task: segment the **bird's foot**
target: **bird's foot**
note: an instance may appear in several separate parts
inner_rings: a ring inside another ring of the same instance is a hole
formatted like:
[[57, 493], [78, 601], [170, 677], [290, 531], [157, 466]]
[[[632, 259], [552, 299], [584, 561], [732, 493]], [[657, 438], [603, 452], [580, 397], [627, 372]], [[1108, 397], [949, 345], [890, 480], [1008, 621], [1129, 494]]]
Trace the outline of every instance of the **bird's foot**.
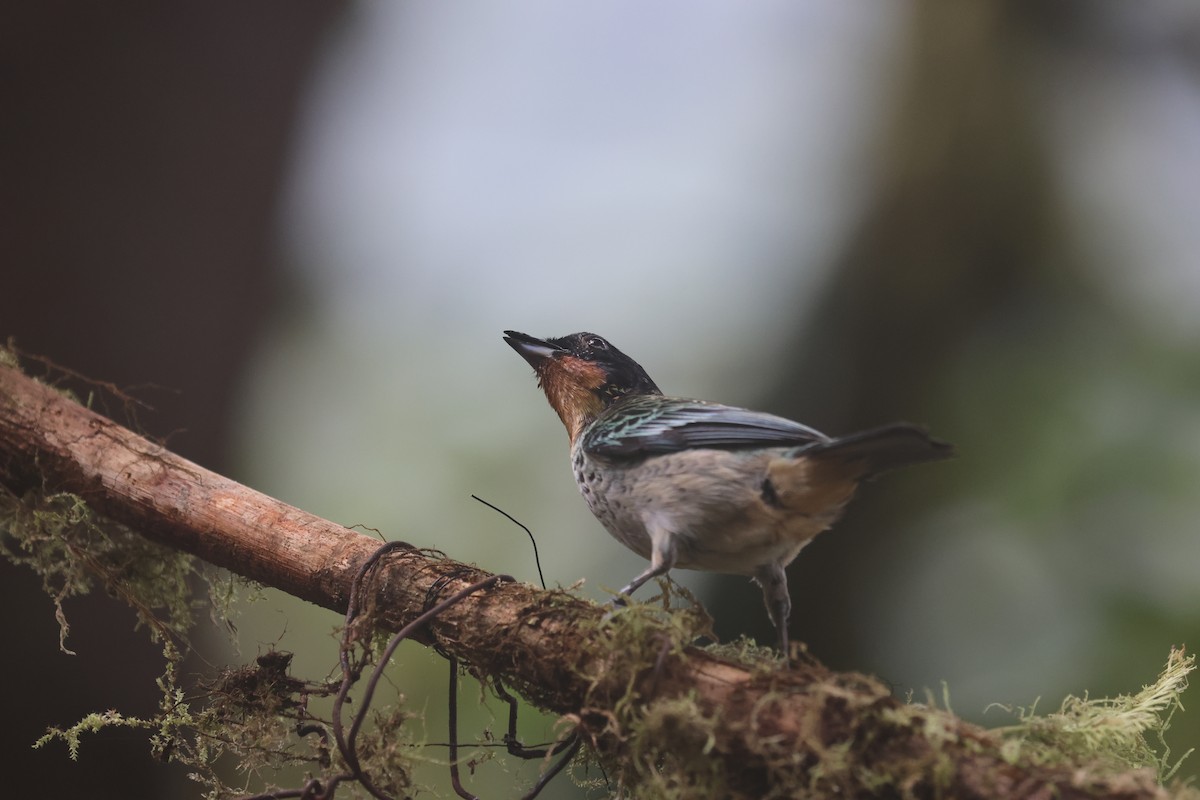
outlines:
[[616, 614], [622, 609], [628, 607], [629, 603], [629, 599], [627, 595], [623, 594], [617, 594], [612, 597], [605, 604], [607, 610], [601, 619], [601, 623], [606, 623], [615, 617]]

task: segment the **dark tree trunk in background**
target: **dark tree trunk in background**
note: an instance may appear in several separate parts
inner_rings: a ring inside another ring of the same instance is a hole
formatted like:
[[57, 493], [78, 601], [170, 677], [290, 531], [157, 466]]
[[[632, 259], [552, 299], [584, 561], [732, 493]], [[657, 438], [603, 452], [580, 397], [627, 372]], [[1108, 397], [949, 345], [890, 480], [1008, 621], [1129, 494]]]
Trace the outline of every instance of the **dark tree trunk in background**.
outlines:
[[[164, 388], [134, 391], [157, 409], [140, 420], [151, 435], [168, 436], [172, 448], [211, 468], [224, 469], [232, 395], [272, 300], [276, 275], [274, 219], [297, 106], [322, 36], [344, 7], [340, 3], [174, 4], [48, 3], [13, 4], [0, 31], [6, 83], [0, 132], [0, 253], [0, 329], [27, 352], [41, 354], [92, 377], [125, 386], [151, 381]], [[153, 679], [162, 668], [157, 651], [134, 627], [129, 612], [95, 597], [68, 606], [77, 658], [58, 653], [51, 608], [27, 608], [41, 592], [31, 572], [0, 563], [0, 604], [9, 609], [1, 635], [10, 655], [1, 662], [6, 685], [40, 704], [37, 714], [16, 713], [0, 733], [2, 752], [27, 754], [5, 777], [12, 796], [123, 798], [176, 796], [186, 785], [178, 770], [151, 763], [144, 737], [96, 736], [78, 763], [65, 764], [62, 749], [28, 750], [47, 720], [70, 724], [101, 702], [132, 714], [152, 712], [158, 699]]]
[[[780, 364], [788, 371], [764, 406], [837, 434], [902, 419], [932, 425], [934, 434], [963, 445], [964, 433], [937, 423], [947, 365], [971, 335], [1027, 303], [1033, 308], [1049, 303], [1074, 280], [1072, 257], [1057, 218], [1054, 181], [1035, 120], [1030, 43], [1046, 12], [1038, 3], [945, 4], [921, 1], [912, 7], [907, 60], [899, 71], [890, 120], [880, 131], [877, 189], [836, 264], [815, 315], [794, 333], [796, 357]], [[922, 487], [953, 479], [973, 455], [963, 451], [958, 462], [887, 476], [868, 488], [841, 523], [810, 546], [789, 571], [795, 605], [793, 632], [821, 658], [840, 668], [869, 668], [852, 615], [885, 565], [879, 545], [916, 514], [931, 510]], [[747, 591], [728, 619], [759, 619], [758, 600]]]

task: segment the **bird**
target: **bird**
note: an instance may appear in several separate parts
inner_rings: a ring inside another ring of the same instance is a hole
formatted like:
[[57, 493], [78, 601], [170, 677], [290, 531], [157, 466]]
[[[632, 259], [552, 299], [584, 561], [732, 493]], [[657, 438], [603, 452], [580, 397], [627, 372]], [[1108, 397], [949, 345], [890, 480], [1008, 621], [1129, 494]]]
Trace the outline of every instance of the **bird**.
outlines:
[[901, 422], [833, 438], [809, 426], [769, 413], [694, 399], [664, 395], [642, 366], [601, 336], [586, 331], [546, 340], [508, 329], [503, 338], [534, 370], [540, 387], [567, 431], [573, 475], [587, 506], [611, 536], [651, 563], [619, 592], [618, 605], [649, 580], [679, 568], [748, 576], [760, 586], [782, 657], [789, 658], [788, 622], [792, 606], [785, 570], [806, 544], [837, 521], [860, 483], [892, 469], [952, 457], [953, 446], [932, 437], [920, 426]]

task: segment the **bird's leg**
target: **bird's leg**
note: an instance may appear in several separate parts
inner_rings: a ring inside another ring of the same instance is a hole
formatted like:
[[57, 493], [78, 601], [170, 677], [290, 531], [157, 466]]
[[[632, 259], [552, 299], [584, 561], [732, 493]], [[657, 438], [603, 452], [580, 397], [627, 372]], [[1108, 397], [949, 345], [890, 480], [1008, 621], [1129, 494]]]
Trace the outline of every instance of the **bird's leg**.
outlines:
[[791, 603], [787, 583], [786, 573], [782, 564], [774, 563], [759, 568], [756, 572], [754, 578], [761, 588], [768, 613], [777, 631], [779, 649], [786, 662], [789, 658], [789, 644], [787, 624], [791, 609]]
[[651, 560], [650, 566], [631, 581], [613, 600], [613, 605], [622, 606], [626, 604], [626, 598], [651, 579], [668, 573], [674, 566], [676, 559], [676, 552], [674, 535], [660, 526], [650, 527], [649, 533], [652, 545]]
[[671, 565], [664, 563], [656, 563], [652, 561], [651, 566], [634, 578], [628, 585], [621, 589], [619, 594], [613, 600], [613, 604], [621, 606], [626, 605], [627, 599], [630, 595], [652, 578], [658, 577], [669, 572]]

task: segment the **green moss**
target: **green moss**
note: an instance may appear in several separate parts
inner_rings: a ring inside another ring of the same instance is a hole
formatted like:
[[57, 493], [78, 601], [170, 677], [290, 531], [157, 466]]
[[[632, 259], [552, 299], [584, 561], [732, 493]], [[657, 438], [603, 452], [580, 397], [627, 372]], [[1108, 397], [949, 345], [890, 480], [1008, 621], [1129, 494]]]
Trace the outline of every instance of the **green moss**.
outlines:
[[19, 359], [16, 353], [14, 341], [11, 336], [6, 345], [0, 345], [0, 366], [8, 367], [18, 369], [19, 367]]
[[[308, 711], [309, 698], [332, 694], [337, 685], [309, 682], [289, 676], [290, 654], [271, 651], [259, 657], [254, 665], [226, 669], [186, 692], [179, 684], [178, 669], [197, 610], [207, 607], [214, 622], [227, 629], [235, 602], [257, 595], [258, 588], [228, 574], [205, 568], [199, 560], [154, 543], [123, 526], [96, 514], [82, 499], [72, 494], [29, 492], [19, 497], [0, 486], [0, 554], [38, 574], [56, 612], [62, 649], [66, 654], [69, 628], [65, 602], [100, 589], [130, 605], [138, 628], [143, 628], [163, 647], [164, 671], [157, 681], [162, 693], [158, 715], [147, 718], [126, 716], [117, 711], [93, 712], [72, 725], [52, 728], [33, 745], [40, 748], [61, 740], [72, 759], [79, 758], [83, 737], [112, 727], [145, 731], [154, 756], [190, 767], [189, 776], [204, 786], [209, 798], [243, 795], [246, 789], [224, 785], [219, 776], [219, 764], [229, 763], [247, 779], [269, 786], [282, 768], [300, 766], [319, 776], [346, 772], [331, 741], [330, 724]], [[411, 743], [402, 730], [410, 715], [399, 706], [374, 716], [359, 739], [360, 762], [379, 787], [402, 794], [409, 785]], [[191, 587], [207, 584], [208, 598], [195, 597]]]
[[118, 524], [97, 515], [83, 500], [74, 494], [28, 492], [21, 498], [0, 486], [0, 553], [16, 564], [28, 567], [40, 576], [44, 589], [53, 602], [60, 631], [60, 648], [70, 654], [66, 644], [70, 629], [63, 603], [71, 597], [85, 595], [98, 586], [134, 609], [137, 627], [146, 627], [153, 639], [175, 652], [174, 642], [182, 641], [192, 626], [195, 611], [202, 605], [192, 594], [188, 579], [199, 573], [197, 561], [190, 556], [156, 544]]
[[1195, 666], [1195, 656], [1188, 656], [1180, 649], [1173, 649], [1159, 678], [1135, 694], [1099, 699], [1067, 696], [1056, 713], [1038, 715], [1033, 708], [1028, 709], [997, 706], [1019, 716], [1019, 724], [996, 730], [1004, 736], [1003, 752], [1006, 759], [1013, 762], [1024, 757], [1038, 763], [1065, 764], [1089, 764], [1095, 769], [1113, 772], [1145, 768], [1153, 768], [1161, 781], [1169, 780], [1193, 750], [1189, 750], [1176, 759], [1164, 740], [1173, 715], [1182, 708], [1180, 697], [1187, 686], [1187, 677]]
[[97, 733], [105, 728], [116, 727], [132, 728], [145, 730], [153, 727], [152, 721], [134, 717], [127, 717], [114, 710], [95, 712], [87, 715], [73, 725], [64, 729], [52, 728], [33, 744], [33, 748], [40, 748], [56, 740], [61, 740], [67, 745], [69, 755], [72, 760], [78, 759], [82, 735], [86, 733]]
[[[741, 636], [729, 642], [712, 644], [702, 648], [708, 653], [718, 658], [736, 663], [754, 673], [775, 671], [780, 668], [781, 658], [779, 652], [773, 647], [763, 646], [746, 636]], [[803, 657], [807, 656], [803, 643], [799, 643]]]

